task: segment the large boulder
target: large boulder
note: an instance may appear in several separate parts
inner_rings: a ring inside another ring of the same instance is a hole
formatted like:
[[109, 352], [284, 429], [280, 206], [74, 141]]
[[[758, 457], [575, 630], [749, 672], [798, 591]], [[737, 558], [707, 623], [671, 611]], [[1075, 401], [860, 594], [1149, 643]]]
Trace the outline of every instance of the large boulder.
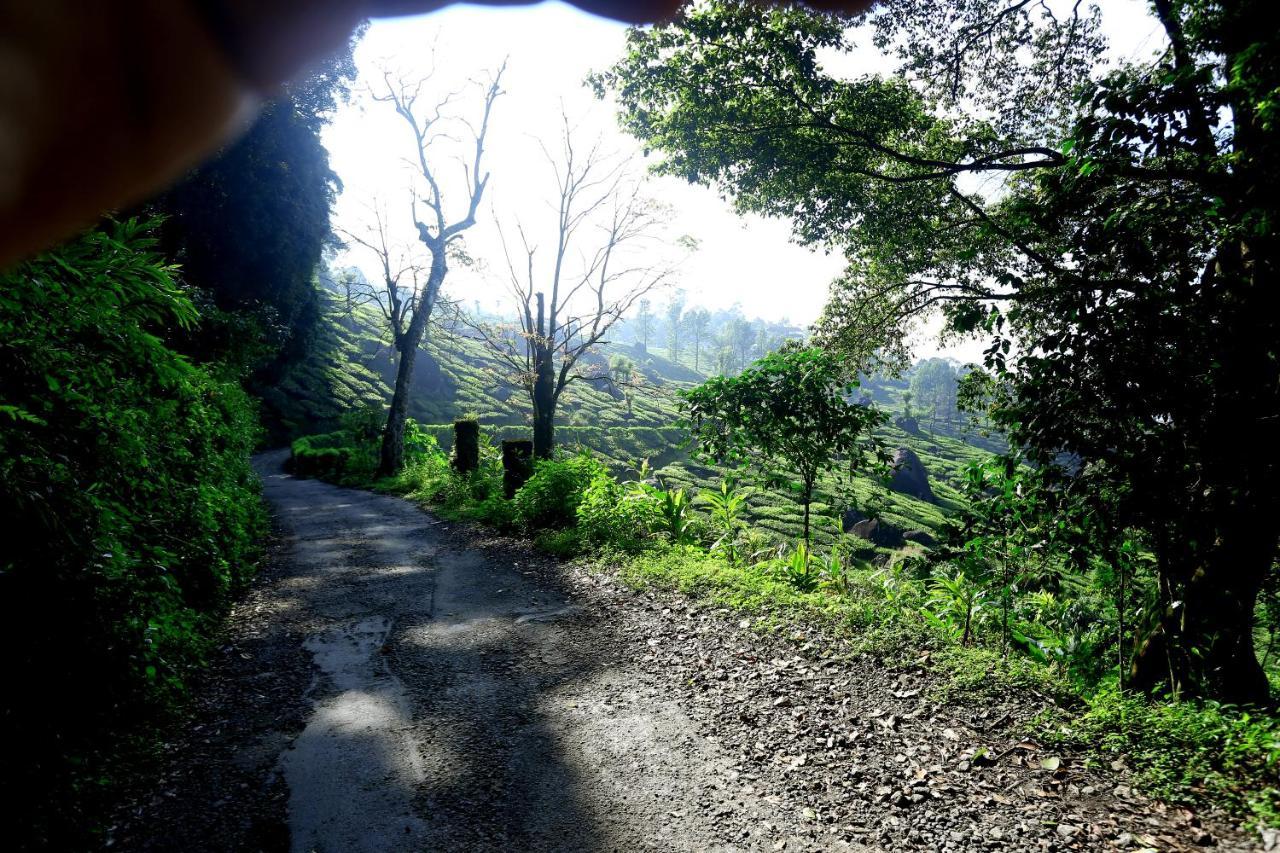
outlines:
[[908, 448], [901, 447], [896, 450], [893, 461], [893, 472], [889, 485], [892, 490], [930, 502], [936, 502], [929, 484], [927, 471], [916, 453]]
[[913, 417], [900, 416], [893, 421], [897, 427], [912, 435], [920, 435], [920, 428], [917, 419]]
[[842, 515], [842, 532], [849, 533], [857, 523], [866, 519], [867, 517], [864, 513], [854, 508], [847, 508]]
[[884, 547], [897, 547], [903, 544], [902, 533], [895, 528], [875, 518], [869, 518], [858, 522], [852, 526], [851, 531], [855, 536], [867, 540]]

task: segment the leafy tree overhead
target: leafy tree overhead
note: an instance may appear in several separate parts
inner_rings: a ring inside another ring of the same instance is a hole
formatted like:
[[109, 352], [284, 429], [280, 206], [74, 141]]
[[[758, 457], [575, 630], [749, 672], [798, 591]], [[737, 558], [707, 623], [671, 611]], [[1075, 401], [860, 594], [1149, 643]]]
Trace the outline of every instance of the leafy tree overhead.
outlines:
[[680, 393], [682, 410], [689, 423], [695, 450], [708, 458], [734, 466], [752, 466], [770, 483], [784, 483], [799, 477], [799, 500], [804, 510], [804, 541], [810, 542], [810, 511], [821, 474], [857, 473], [870, 463], [885, 463], [885, 453], [870, 431], [884, 421], [883, 415], [873, 408], [848, 402], [855, 382], [851, 380], [844, 360], [825, 351], [790, 344], [760, 360], [735, 377], [713, 377], [697, 387]]
[[1134, 658], [1133, 684], [1236, 701], [1266, 700], [1269, 690], [1253, 646], [1254, 603], [1265, 578], [1274, 571], [1280, 516], [1280, 471], [1273, 451], [1280, 414], [1280, 316], [1269, 306], [1276, 279], [1277, 166], [1275, 93], [1280, 90], [1280, 45], [1268, 2], [1152, 1], [1166, 44], [1155, 60], [1124, 63], [1103, 74], [1098, 12], [1076, 3], [1056, 17], [1047, 3], [890, 1], [866, 21], [879, 43], [900, 56], [903, 76], [838, 78], [823, 69], [823, 52], [848, 50], [847, 21], [794, 8], [767, 10], [733, 0], [688, 6], [670, 25], [630, 33], [628, 56], [595, 81], [618, 94], [627, 128], [664, 157], [660, 170], [724, 189], [740, 209], [789, 216], [799, 239], [841, 247], [850, 263], [825, 313], [820, 341], [867, 362], [904, 363], [907, 330], [929, 311], [942, 308], [949, 332], [989, 334], [986, 369], [1001, 390], [992, 415], [1026, 456], [1043, 466], [1071, 459], [1066, 475], [1089, 482], [1112, 526], [1137, 532], [1156, 557], [1160, 596]]

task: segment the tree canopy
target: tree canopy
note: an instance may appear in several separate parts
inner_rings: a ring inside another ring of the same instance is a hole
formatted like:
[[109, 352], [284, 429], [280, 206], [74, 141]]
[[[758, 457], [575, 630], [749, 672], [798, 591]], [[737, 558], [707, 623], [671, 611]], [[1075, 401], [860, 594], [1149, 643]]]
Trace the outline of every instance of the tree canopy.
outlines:
[[631, 33], [627, 57], [595, 81], [617, 93], [626, 128], [663, 156], [659, 170], [725, 190], [741, 210], [791, 217], [798, 239], [841, 248], [850, 262], [824, 314], [820, 342], [866, 362], [903, 363], [908, 329], [929, 311], [942, 308], [950, 334], [988, 334], [987, 377], [1001, 389], [993, 415], [1025, 456], [1041, 466], [1067, 461], [1067, 475], [1094, 480], [1113, 525], [1139, 530], [1159, 561], [1162, 598], [1135, 659], [1135, 681], [1230, 699], [1264, 699], [1267, 685], [1255, 658], [1249, 628], [1258, 587], [1273, 568], [1280, 494], [1272, 447], [1280, 408], [1277, 314], [1266, 307], [1275, 279], [1275, 93], [1280, 87], [1275, 33], [1265, 2], [1199, 3], [1156, 0], [1151, 6], [1168, 42], [1156, 59], [1103, 69], [1097, 11], [1055, 16], [1047, 3], [907, 1], [890, 3], [864, 22], [881, 46], [898, 46], [902, 75], [841, 78], [826, 71], [823, 58], [849, 49], [848, 22], [796, 8], [767, 10], [732, 0], [688, 6], [670, 25]]

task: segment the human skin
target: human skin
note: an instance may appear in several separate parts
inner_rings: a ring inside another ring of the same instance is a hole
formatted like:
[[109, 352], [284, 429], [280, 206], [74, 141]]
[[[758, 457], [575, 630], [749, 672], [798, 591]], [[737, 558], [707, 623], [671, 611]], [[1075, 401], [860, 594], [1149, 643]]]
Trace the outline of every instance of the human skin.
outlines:
[[[82, 0], [0, 0], [0, 268], [40, 251], [96, 221], [103, 211], [122, 208], [149, 197], [191, 169], [251, 122], [261, 104], [279, 92], [281, 85], [341, 46], [364, 18], [426, 13], [450, 4], [439, 0], [132, 0], [122, 3], [86, 3]], [[671, 0], [570, 0], [580, 9], [630, 23], [651, 23], [671, 17], [680, 4]], [[873, 0], [844, 0], [810, 5], [853, 13], [864, 10]], [[481, 0], [492, 5], [522, 5], [521, 0]]]

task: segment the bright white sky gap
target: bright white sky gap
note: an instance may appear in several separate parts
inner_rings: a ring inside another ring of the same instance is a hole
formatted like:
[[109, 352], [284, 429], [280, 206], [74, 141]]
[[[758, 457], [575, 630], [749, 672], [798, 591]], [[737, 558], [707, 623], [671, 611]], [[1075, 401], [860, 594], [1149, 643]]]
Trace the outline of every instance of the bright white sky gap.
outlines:
[[[588, 72], [606, 68], [623, 53], [625, 25], [591, 16], [559, 2], [504, 8], [456, 6], [429, 15], [374, 22], [355, 53], [361, 76], [356, 92], [379, 80], [381, 66], [420, 76], [428, 69], [434, 44], [437, 91], [450, 91], [509, 58], [503, 96], [495, 105], [485, 161], [492, 176], [477, 225], [465, 236], [468, 253], [487, 262], [488, 271], [453, 266], [445, 290], [453, 298], [495, 309], [505, 304], [505, 267], [493, 217], [504, 219], [510, 237], [515, 215], [550, 248], [554, 218], [547, 206], [554, 188], [550, 170], [537, 144], [540, 139], [553, 146], [559, 133], [561, 105], [577, 123], [583, 144], [601, 134], [607, 148], [634, 156], [639, 171], [645, 166], [637, 141], [618, 130], [613, 104], [597, 101], [582, 84]], [[649, 193], [673, 208], [669, 237], [687, 234], [699, 240], [699, 249], [681, 265], [678, 285], [687, 292], [689, 304], [715, 309], [740, 304], [745, 315], [812, 323], [825, 303], [828, 285], [843, 269], [842, 259], [793, 244], [788, 222], [736, 215], [713, 191], [669, 179], [651, 179]], [[351, 105], [340, 109], [323, 137], [344, 188], [335, 212], [335, 225], [355, 231], [368, 221], [367, 204], [381, 198], [407, 246], [413, 244], [408, 215], [408, 186], [412, 173], [403, 162], [414, 151], [408, 129], [390, 107], [359, 94]], [[1115, 55], [1129, 57], [1145, 56], [1160, 45], [1158, 30], [1141, 0], [1100, 0]], [[848, 73], [887, 72], [891, 65], [870, 48], [859, 50], [843, 63]], [[967, 361], [980, 359], [981, 344], [940, 350], [928, 334], [918, 342], [917, 355], [947, 354]], [[372, 258], [356, 250], [338, 261], [359, 266], [375, 281], [378, 277]], [[477, 115], [478, 91], [460, 101], [469, 117]], [[444, 188], [458, 210], [464, 199], [452, 180]], [[433, 104], [428, 84], [421, 100]]]

